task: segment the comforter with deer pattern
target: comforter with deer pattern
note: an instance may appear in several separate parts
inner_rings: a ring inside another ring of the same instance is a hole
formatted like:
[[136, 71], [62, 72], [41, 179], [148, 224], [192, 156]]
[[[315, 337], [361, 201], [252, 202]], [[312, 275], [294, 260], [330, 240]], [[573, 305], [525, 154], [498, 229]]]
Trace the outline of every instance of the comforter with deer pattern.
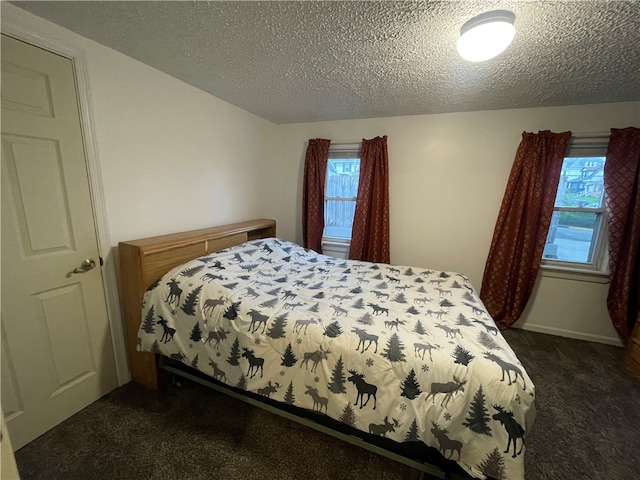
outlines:
[[421, 441], [439, 450], [443, 456], [456, 461], [476, 478], [524, 479], [525, 439], [534, 419], [534, 385], [482, 304], [468, 279], [462, 274], [411, 267], [342, 260], [317, 254], [292, 243], [275, 238], [251, 241], [192, 261], [170, 271], [150, 288], [144, 296], [142, 321], [139, 332], [139, 349], [160, 354], [182, 362], [226, 384], [323, 414], [363, 431], [402, 442]]

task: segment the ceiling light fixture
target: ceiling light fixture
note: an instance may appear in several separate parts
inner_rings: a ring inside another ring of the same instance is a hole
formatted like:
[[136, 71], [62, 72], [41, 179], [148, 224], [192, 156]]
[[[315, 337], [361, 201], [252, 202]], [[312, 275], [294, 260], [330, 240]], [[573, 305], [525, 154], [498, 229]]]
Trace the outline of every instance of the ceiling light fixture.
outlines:
[[515, 32], [514, 22], [515, 18], [515, 13], [505, 10], [496, 10], [481, 14], [471, 19], [464, 24], [461, 30], [461, 35], [457, 45], [458, 52], [465, 60], [476, 62], [487, 60], [496, 56], [505, 50], [514, 38]]

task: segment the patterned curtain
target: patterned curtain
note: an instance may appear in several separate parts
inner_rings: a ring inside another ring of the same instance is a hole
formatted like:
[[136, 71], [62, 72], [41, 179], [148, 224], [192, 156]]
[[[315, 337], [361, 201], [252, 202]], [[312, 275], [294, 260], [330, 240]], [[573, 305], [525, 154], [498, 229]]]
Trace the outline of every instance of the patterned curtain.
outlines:
[[490, 314], [501, 328], [508, 328], [520, 317], [534, 288], [551, 219], [563, 161], [571, 136], [571, 132], [555, 133], [544, 131], [537, 134], [524, 132], [516, 154], [496, 224], [483, 278], [480, 296]]
[[322, 253], [322, 238], [324, 227], [324, 203], [326, 172], [329, 154], [330, 140], [326, 139], [309, 139], [305, 160], [303, 187], [302, 226], [304, 247]]
[[604, 195], [609, 227], [610, 284], [607, 300], [607, 306], [613, 325], [623, 339], [628, 340], [640, 313], [640, 159], [640, 129], [631, 127], [623, 129], [611, 129], [611, 133], [604, 170]]
[[353, 226], [349, 258], [373, 262], [390, 263], [389, 230], [389, 193], [388, 189], [389, 177], [387, 136], [375, 138], [371, 140], [362, 140], [359, 184]]

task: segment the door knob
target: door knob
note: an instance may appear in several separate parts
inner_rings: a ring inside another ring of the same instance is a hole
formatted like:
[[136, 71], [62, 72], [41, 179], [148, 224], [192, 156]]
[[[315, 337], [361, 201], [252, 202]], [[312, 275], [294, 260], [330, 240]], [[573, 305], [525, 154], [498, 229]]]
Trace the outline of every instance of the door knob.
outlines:
[[95, 268], [97, 264], [96, 263], [93, 259], [85, 259], [81, 264], [81, 265], [73, 270], [72, 273], [78, 273], [76, 274], [84, 273]]

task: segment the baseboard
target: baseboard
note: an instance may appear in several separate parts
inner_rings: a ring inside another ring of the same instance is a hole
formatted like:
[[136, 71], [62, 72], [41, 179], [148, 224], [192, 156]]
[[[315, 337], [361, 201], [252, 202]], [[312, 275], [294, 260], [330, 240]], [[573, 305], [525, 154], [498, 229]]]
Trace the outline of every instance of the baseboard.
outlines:
[[611, 345], [619, 347], [624, 347], [623, 342], [618, 338], [580, 332], [564, 329], [540, 325], [530, 324], [525, 324], [520, 326], [514, 326], [514, 328], [518, 328], [525, 330], [570, 338]]

